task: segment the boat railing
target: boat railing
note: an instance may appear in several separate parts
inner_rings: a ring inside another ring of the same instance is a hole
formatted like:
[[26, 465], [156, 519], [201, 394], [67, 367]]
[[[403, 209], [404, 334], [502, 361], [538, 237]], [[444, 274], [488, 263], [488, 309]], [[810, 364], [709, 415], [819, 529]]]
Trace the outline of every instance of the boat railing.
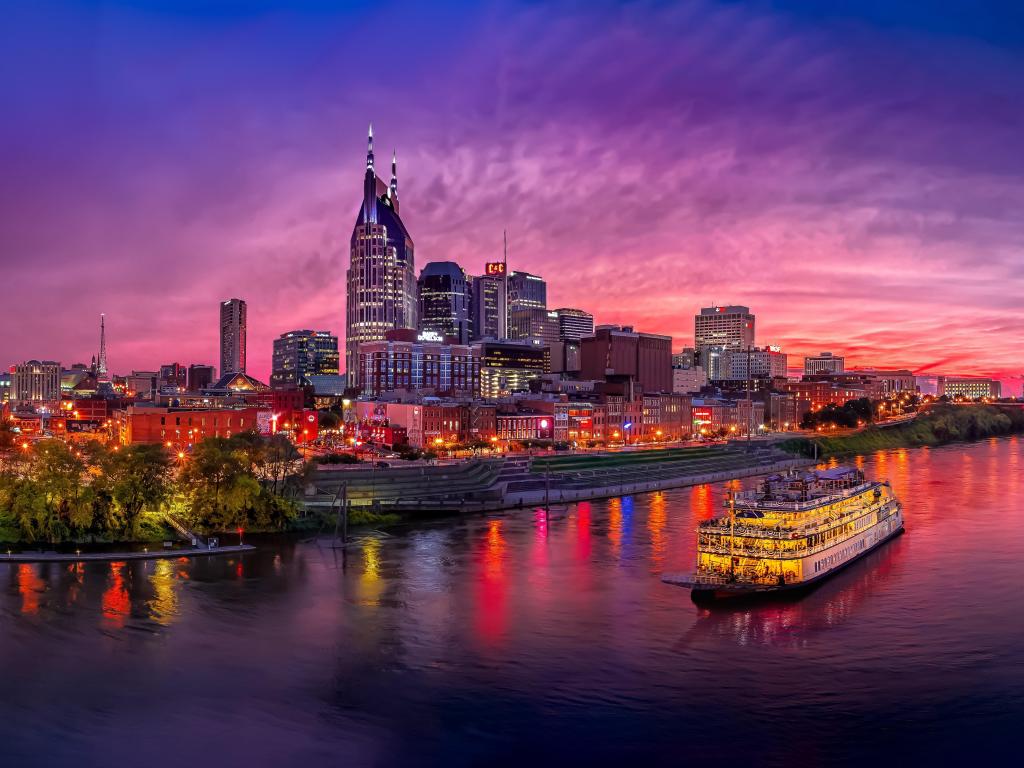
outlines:
[[745, 509], [766, 509], [798, 512], [808, 510], [851, 497], [871, 488], [876, 483], [872, 481], [867, 481], [858, 485], [845, 490], [841, 493], [836, 493], [825, 496], [819, 496], [803, 501], [767, 501], [760, 499], [762, 494], [758, 491], [749, 491], [737, 492], [734, 497], [736, 506]]
[[787, 549], [779, 547], [769, 547], [758, 545], [746, 544], [742, 538], [734, 539], [731, 544], [727, 542], [717, 544], [703, 543], [698, 545], [698, 552], [705, 553], [738, 556], [750, 556], [767, 559], [790, 559], [812, 555], [832, 548], [848, 540], [853, 536], [842, 539], [834, 539], [809, 546], [797, 544], [798, 545]]
[[737, 535], [785, 540], [804, 537], [821, 531], [830, 529], [844, 522], [871, 512], [880, 511], [896, 503], [892, 498], [887, 500], [856, 508], [832, 518], [827, 518], [818, 522], [804, 524], [794, 527], [779, 526], [771, 527], [746, 525], [739, 523], [731, 525], [728, 517], [715, 518], [701, 522], [698, 528], [698, 533], [733, 534]]

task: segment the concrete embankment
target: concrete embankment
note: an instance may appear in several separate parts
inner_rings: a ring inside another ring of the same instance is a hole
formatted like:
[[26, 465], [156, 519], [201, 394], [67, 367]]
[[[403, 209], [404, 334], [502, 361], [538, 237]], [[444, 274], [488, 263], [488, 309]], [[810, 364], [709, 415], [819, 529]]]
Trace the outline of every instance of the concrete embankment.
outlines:
[[15, 563], [76, 562], [96, 561], [101, 562], [116, 561], [187, 558], [246, 553], [256, 549], [251, 545], [233, 545], [208, 548], [166, 549], [157, 549], [144, 551], [68, 553], [49, 551], [45, 552], [31, 551], [0, 553], [0, 564], [7, 562]]
[[382, 513], [395, 513], [407, 516], [456, 514], [499, 510], [542, 504], [546, 496], [552, 503], [566, 503], [717, 482], [783, 471], [814, 462], [769, 448], [703, 447], [599, 454], [549, 454], [538, 457], [515, 456], [496, 459], [471, 460], [460, 465], [425, 468], [399, 468], [371, 471], [322, 472], [312, 481], [302, 502], [308, 511], [332, 514], [340, 505], [342, 496], [348, 499], [349, 509], [367, 509]]
[[[814, 461], [802, 459], [791, 459], [763, 465], [690, 475], [683, 475], [647, 481], [637, 481], [583, 489], [552, 488], [549, 495], [550, 503], [563, 503], [615, 497], [629, 494], [649, 492], [727, 481], [737, 479], [786, 471], [792, 468], [813, 465]], [[545, 491], [541, 489], [517, 493], [508, 493], [504, 499], [504, 508], [542, 504], [545, 498]]]

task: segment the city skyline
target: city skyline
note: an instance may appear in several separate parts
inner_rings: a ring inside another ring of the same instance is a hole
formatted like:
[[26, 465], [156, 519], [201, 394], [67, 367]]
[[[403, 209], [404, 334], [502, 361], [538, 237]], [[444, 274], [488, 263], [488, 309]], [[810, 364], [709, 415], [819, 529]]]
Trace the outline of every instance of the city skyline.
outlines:
[[[1022, 71], [1013, 40], [976, 22], [959, 35], [934, 20], [887, 16], [878, 9], [823, 18], [789, 3], [770, 13], [701, 3], [683, 12], [649, 6], [580, 16], [561, 8], [552, 17], [525, 9], [425, 13], [405, 6], [388, 32], [406, 44], [394, 54], [408, 72], [422, 64], [441, 86], [421, 93], [399, 74], [389, 74], [387, 93], [361, 92], [353, 101], [332, 77], [353, 78], [351, 61], [316, 23], [344, 38], [344, 16], [237, 10], [219, 17], [180, 13], [175, 29], [155, 40], [156, 14], [108, 9], [101, 20], [86, 9], [53, 32], [82, 65], [70, 82], [57, 81], [41, 59], [23, 88], [7, 82], [23, 118], [0, 127], [7, 176], [3, 207], [4, 303], [13, 317], [33, 317], [32, 333], [6, 334], [0, 350], [6, 365], [34, 358], [86, 363], [96, 349], [95, 315], [106, 314], [111, 372], [217, 361], [216, 303], [234, 295], [249, 303], [249, 371], [268, 381], [273, 338], [292, 328], [324, 328], [344, 339], [344, 289], [352, 211], [358, 204], [366, 125], [372, 119], [387, 139], [379, 155], [401, 149], [403, 214], [416, 238], [418, 263], [452, 259], [473, 275], [501, 255], [503, 228], [510, 232], [510, 269], [540, 274], [548, 283], [548, 305], [578, 307], [594, 314], [596, 323], [621, 323], [673, 337], [675, 349], [692, 343], [693, 312], [716, 303], [748, 305], [758, 317], [758, 340], [781, 345], [793, 360], [829, 349], [852, 366], [906, 366], [920, 373], [995, 375], [1020, 394], [1023, 274], [1019, 267], [1023, 167], [1013, 142], [1024, 108], [1010, 98]], [[97, 51], [69, 44], [78, 25], [96, 23], [115, 31]], [[173, 110], [172, 97], [212, 67], [220, 74]], [[440, 50], [456, 34], [476, 41], [457, 57]], [[746, 32], [749, 45], [729, 47], [723, 21]], [[578, 34], [591, 43], [567, 56], [560, 50]], [[59, 130], [73, 112], [80, 129], [73, 138]], [[623, 51], [614, 68], [600, 65], [612, 48]], [[499, 76], [496, 95], [486, 84], [474, 71]], [[945, 61], [953, 39], [961, 56], [955, 68]], [[311, 46], [303, 56], [284, 62], [300, 42]], [[529, 42], [535, 55], [520, 60], [516, 48]], [[417, 26], [429, 21], [431, 40], [416, 36]], [[136, 70], [123, 67], [131, 55], [143, 56]], [[44, 24], [23, 10], [22, 24]], [[15, 56], [36, 56], [11, 42]], [[242, 47], [255, 51], [232, 66]]]

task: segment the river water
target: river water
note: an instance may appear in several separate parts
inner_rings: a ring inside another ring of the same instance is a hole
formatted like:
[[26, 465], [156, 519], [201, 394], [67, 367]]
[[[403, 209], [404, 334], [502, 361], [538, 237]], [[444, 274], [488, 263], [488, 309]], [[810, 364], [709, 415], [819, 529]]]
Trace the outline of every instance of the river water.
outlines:
[[531, 511], [434, 522], [360, 541], [346, 557], [314, 544], [267, 542], [244, 559], [0, 566], [0, 765], [380, 765], [681, 765], [709, 761], [719, 765], [954, 764], [1019, 754], [1016, 736], [1024, 717], [1024, 439], [1012, 438], [954, 447], [884, 452], [858, 460], [870, 475], [888, 477], [905, 504], [907, 533], [797, 601], [709, 611], [692, 605], [687, 591], [661, 583], [660, 574], [692, 568], [695, 525], [721, 508], [722, 484], [582, 504], [548, 523]]

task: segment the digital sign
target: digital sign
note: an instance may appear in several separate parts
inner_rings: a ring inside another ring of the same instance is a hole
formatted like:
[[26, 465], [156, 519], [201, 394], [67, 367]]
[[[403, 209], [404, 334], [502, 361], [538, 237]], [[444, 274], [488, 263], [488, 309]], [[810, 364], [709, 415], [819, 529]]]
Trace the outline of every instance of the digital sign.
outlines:
[[503, 276], [506, 272], [506, 264], [503, 262], [489, 262], [485, 264], [485, 274], [491, 276]]

